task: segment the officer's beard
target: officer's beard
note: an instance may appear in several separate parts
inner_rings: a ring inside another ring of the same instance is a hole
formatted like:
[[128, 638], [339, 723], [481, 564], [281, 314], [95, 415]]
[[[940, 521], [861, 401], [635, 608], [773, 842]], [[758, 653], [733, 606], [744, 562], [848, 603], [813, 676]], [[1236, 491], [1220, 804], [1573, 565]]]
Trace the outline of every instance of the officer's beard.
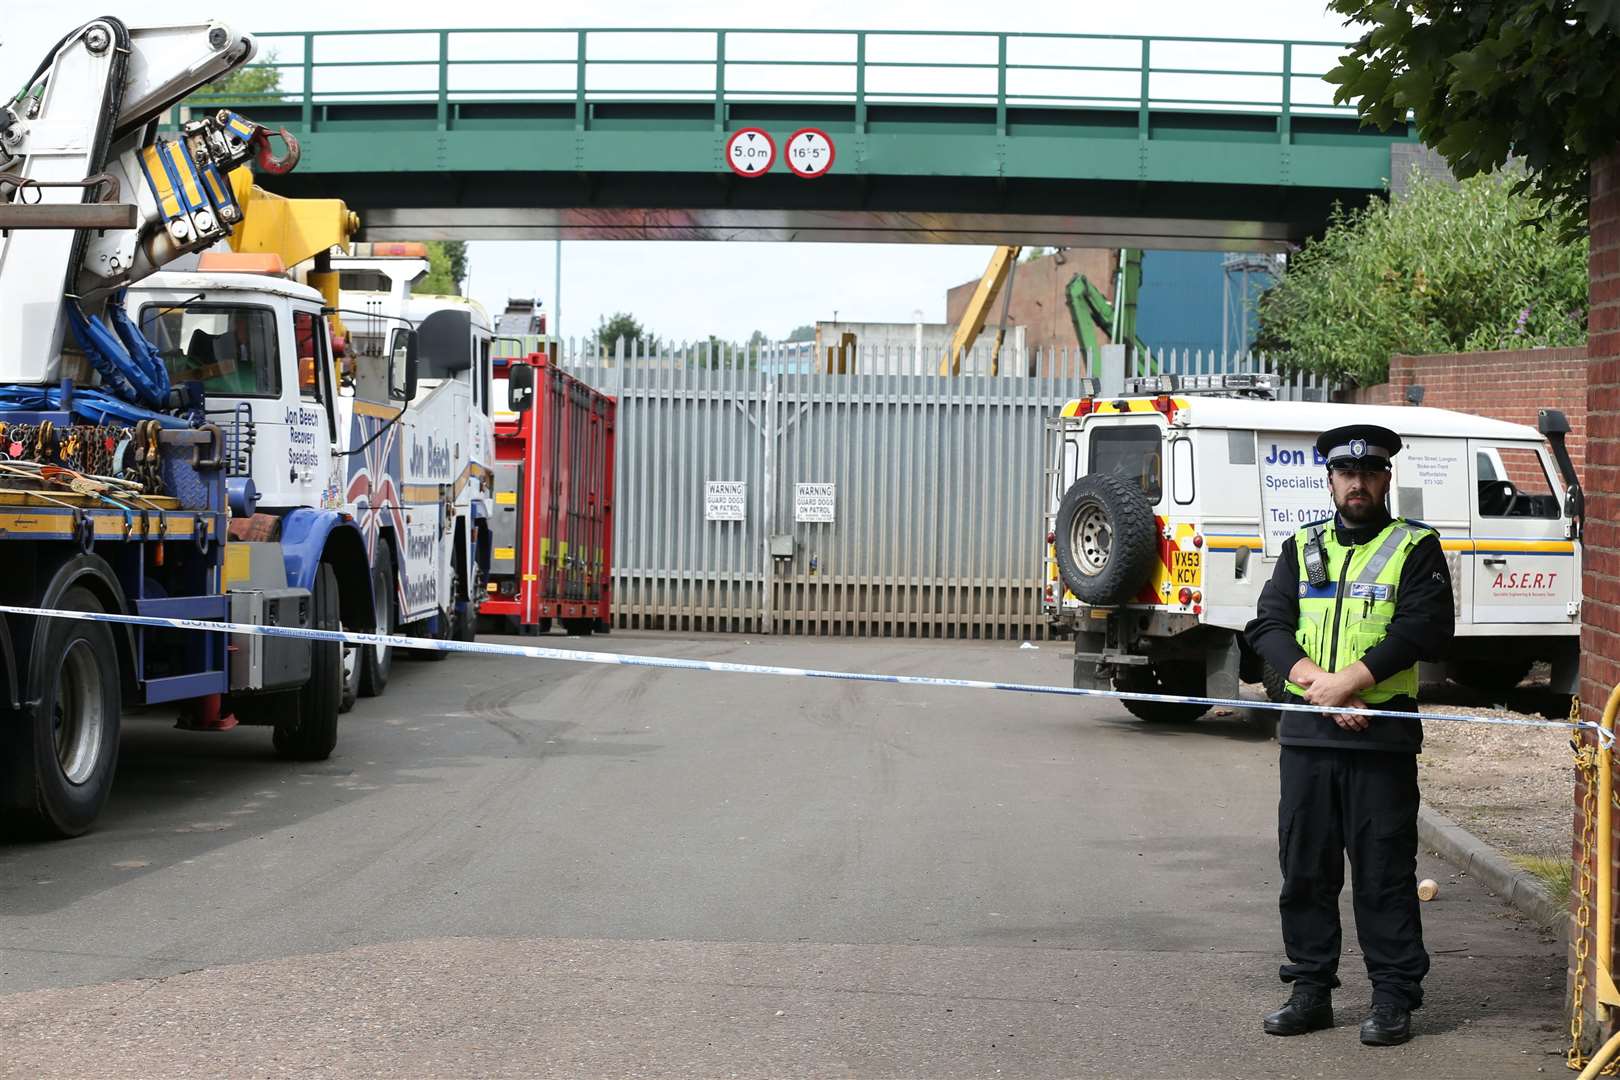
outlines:
[[1366, 487], [1358, 484], [1344, 492], [1343, 496], [1335, 495], [1335, 504], [1341, 520], [1345, 525], [1357, 527], [1380, 523], [1388, 517], [1388, 513], [1382, 501], [1376, 500]]

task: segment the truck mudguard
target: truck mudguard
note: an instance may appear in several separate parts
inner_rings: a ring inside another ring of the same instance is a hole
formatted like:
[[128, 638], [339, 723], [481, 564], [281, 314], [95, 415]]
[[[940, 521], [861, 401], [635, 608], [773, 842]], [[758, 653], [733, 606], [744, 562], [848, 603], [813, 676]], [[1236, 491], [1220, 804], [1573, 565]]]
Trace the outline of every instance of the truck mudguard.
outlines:
[[341, 620], [347, 628], [363, 630], [375, 630], [375, 616], [371, 590], [371, 574], [363, 536], [350, 515], [332, 510], [296, 507], [282, 518], [281, 541], [289, 586], [312, 589], [319, 566], [323, 561], [332, 563], [339, 585]]

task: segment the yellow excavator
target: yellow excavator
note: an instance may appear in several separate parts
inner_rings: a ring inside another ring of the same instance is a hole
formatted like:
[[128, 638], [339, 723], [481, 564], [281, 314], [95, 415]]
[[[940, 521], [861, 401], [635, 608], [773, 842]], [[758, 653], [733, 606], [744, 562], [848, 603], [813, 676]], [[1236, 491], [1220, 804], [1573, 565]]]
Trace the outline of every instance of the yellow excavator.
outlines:
[[[1135, 357], [1150, 358], [1150, 350], [1135, 334], [1137, 296], [1141, 280], [1141, 249], [1122, 249], [1116, 295], [1125, 298], [1117, 309], [1105, 294], [1081, 273], [1074, 274], [1066, 288], [1066, 297], [1077, 341], [1090, 363], [1097, 355], [1101, 342], [1098, 331], [1107, 333], [1111, 340], [1128, 342]], [[948, 352], [941, 360], [940, 375], [960, 375], [962, 357], [984, 331], [988, 313], [998, 294], [1003, 297], [1002, 315], [990, 353], [990, 375], [999, 375], [999, 356], [1004, 340], [1008, 312], [1021, 245], [997, 246], [954, 332]]]

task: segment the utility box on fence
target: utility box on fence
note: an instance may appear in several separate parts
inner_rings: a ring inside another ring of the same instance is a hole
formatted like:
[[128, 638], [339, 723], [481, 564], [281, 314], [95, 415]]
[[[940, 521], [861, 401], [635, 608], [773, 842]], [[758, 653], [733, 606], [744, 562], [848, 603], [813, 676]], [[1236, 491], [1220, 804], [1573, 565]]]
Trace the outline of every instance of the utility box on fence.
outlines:
[[611, 627], [611, 590], [615, 400], [561, 370], [544, 354], [534, 353], [521, 358], [494, 358], [495, 402], [500, 403], [499, 387], [506, 386], [506, 409], [495, 412], [495, 486], [490, 573], [481, 613], [522, 632], [548, 632], [554, 619], [570, 634], [605, 632]]

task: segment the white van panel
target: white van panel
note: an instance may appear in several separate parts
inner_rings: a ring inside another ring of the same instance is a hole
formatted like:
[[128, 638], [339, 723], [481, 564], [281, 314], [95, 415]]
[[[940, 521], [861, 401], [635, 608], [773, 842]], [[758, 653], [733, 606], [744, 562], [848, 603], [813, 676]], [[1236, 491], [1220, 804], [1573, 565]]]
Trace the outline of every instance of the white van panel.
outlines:
[[1257, 436], [1257, 456], [1262, 504], [1262, 533], [1265, 557], [1275, 559], [1283, 547], [1304, 524], [1333, 516], [1334, 510], [1324, 461], [1315, 449], [1315, 435], [1287, 432], [1259, 432]]

